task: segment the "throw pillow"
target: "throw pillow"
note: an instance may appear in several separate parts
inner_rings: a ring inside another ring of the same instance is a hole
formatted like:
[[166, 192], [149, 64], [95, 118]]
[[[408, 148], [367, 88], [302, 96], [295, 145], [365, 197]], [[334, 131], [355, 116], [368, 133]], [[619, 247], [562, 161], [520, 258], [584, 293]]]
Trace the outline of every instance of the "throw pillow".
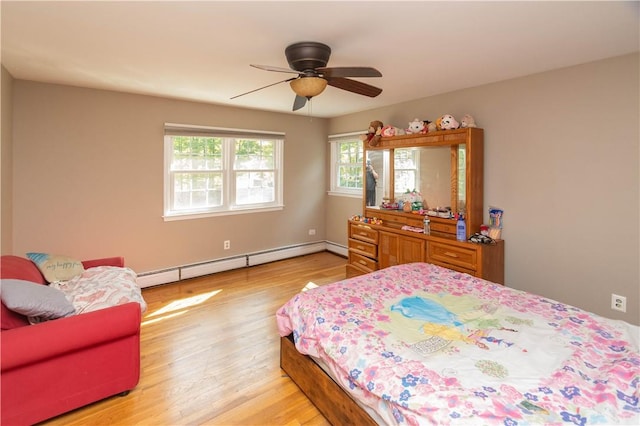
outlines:
[[82, 274], [85, 270], [81, 261], [67, 256], [42, 253], [27, 253], [27, 257], [37, 265], [47, 282], [67, 281], [77, 276]]
[[71, 302], [66, 298], [63, 292], [48, 286], [17, 279], [2, 279], [0, 282], [0, 296], [2, 301], [7, 308], [13, 311], [29, 317], [30, 322], [39, 322], [43, 320], [49, 320], [69, 316], [75, 313], [75, 309]]

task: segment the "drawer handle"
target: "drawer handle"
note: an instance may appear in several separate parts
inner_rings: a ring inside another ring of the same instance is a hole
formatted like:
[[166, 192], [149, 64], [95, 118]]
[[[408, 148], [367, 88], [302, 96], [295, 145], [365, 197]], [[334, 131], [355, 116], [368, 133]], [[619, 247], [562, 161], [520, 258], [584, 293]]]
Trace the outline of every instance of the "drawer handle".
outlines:
[[360, 245], [356, 247], [359, 248], [357, 249], [364, 250], [364, 247]]
[[454, 258], [458, 258], [458, 255], [456, 253], [450, 252], [445, 252], [444, 255]]
[[359, 235], [367, 237], [365, 236], [369, 235], [365, 232], [361, 232], [357, 234], [359, 234]]
[[363, 260], [359, 260], [359, 264], [360, 263], [363, 265], [367, 265], [367, 262]]

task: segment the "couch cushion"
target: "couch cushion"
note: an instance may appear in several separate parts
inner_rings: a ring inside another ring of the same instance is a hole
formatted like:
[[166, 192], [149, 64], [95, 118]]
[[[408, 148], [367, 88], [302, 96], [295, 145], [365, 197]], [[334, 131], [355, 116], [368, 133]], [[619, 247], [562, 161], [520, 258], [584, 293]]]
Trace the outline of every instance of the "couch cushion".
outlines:
[[75, 313], [75, 309], [71, 302], [66, 298], [63, 292], [48, 286], [23, 280], [13, 279], [2, 279], [0, 282], [0, 296], [4, 305], [9, 309], [28, 317], [30, 321], [37, 322], [54, 319], [71, 315]]
[[[33, 262], [23, 257], [8, 255], [2, 255], [0, 262], [0, 278], [10, 279], [8, 278], [21, 279], [40, 284], [44, 284], [45, 280], [39, 270]], [[5, 330], [29, 325], [28, 318], [16, 312], [10, 310], [2, 303], [0, 303], [0, 329]]]
[[28, 318], [16, 312], [12, 311], [5, 306], [4, 303], [0, 303], [0, 330], [8, 330], [20, 327], [29, 325]]
[[43, 253], [32, 253], [27, 253], [27, 257], [35, 263], [45, 278], [47, 282], [67, 281], [81, 274], [85, 270], [81, 261], [68, 256]]
[[43, 276], [36, 265], [29, 259], [22, 257], [10, 255], [2, 255], [0, 263], [0, 277], [5, 279], [9, 278], [20, 279], [43, 284], [46, 282]]

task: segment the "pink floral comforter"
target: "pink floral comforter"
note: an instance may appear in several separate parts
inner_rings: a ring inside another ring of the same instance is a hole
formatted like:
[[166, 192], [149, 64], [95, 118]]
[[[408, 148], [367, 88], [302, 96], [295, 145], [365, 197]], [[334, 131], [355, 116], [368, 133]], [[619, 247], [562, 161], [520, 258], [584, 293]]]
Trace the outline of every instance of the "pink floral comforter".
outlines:
[[389, 424], [493, 424], [516, 425], [573, 423], [577, 425], [600, 424], [640, 424], [640, 358], [638, 346], [639, 328], [621, 321], [610, 320], [568, 305], [505, 287], [430, 264], [416, 263], [397, 266], [310, 290], [297, 295], [278, 310], [277, 319], [280, 336], [292, 334], [298, 350], [323, 361], [341, 384]]

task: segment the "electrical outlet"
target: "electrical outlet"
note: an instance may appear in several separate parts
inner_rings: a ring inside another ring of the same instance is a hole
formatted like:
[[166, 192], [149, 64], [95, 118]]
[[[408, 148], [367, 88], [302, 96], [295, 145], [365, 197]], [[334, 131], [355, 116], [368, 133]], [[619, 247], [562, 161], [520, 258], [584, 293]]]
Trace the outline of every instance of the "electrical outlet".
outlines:
[[308, 231], [308, 235], [312, 236], [315, 235], [316, 235], [316, 230], [314, 229], [309, 229]]
[[225, 250], [231, 249], [230, 248], [230, 240], [225, 240], [223, 244], [224, 251]]
[[626, 312], [626, 297], [615, 294], [611, 294], [611, 309], [623, 312]]

